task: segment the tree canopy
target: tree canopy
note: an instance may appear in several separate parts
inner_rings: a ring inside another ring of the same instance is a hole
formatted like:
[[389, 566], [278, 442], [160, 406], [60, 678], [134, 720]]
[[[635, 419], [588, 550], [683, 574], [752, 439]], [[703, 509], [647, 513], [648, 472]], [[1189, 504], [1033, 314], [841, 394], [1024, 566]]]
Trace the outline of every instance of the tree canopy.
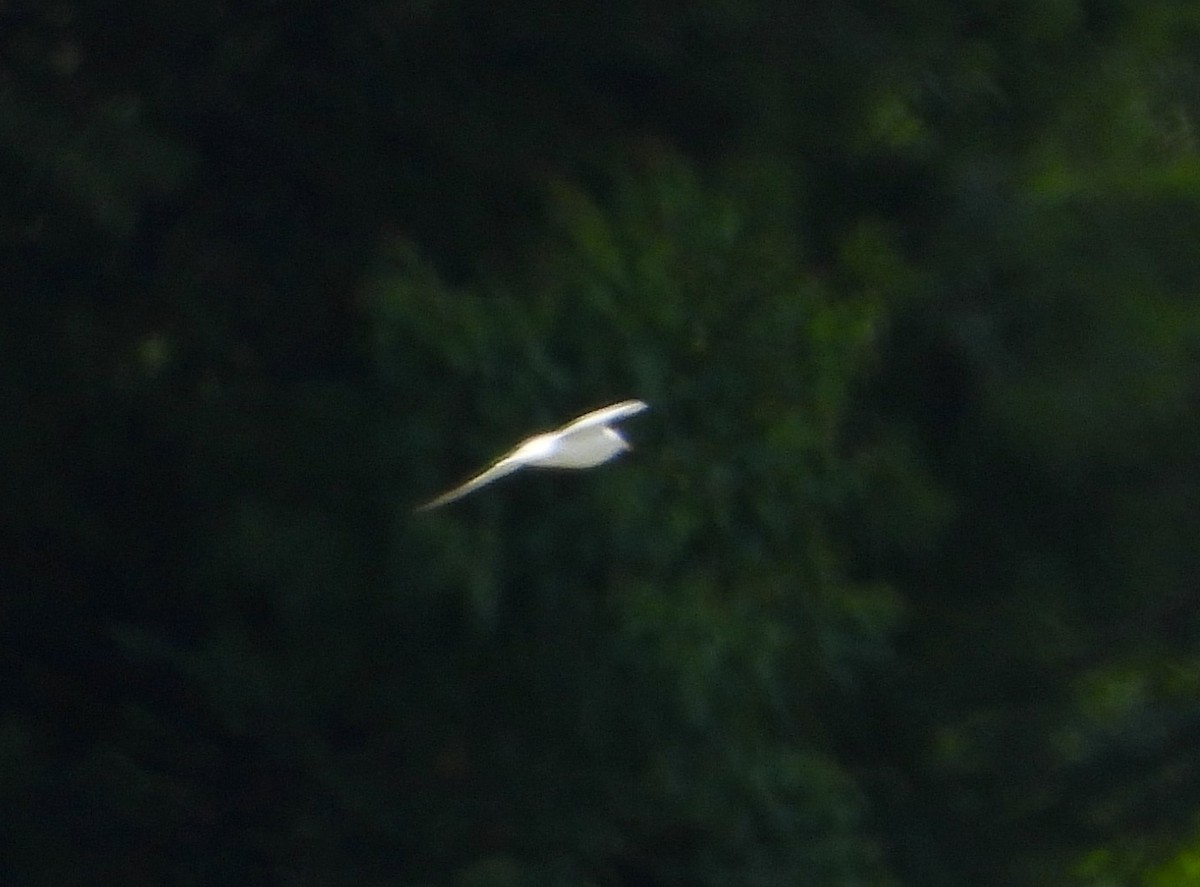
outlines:
[[[216, 4], [71, 1], [0, 4], [0, 359], [10, 416], [0, 434], [6, 538], [0, 585], [4, 695], [0, 731], [0, 870], [12, 884], [527, 885], [1176, 885], [1200, 882], [1200, 160], [1196, 136], [1200, 11], [1176, 2], [824, 3], [361, 2]], [[429, 515], [410, 510], [524, 436], [626, 396], [652, 404], [629, 428], [634, 452], [588, 473], [527, 472]]]

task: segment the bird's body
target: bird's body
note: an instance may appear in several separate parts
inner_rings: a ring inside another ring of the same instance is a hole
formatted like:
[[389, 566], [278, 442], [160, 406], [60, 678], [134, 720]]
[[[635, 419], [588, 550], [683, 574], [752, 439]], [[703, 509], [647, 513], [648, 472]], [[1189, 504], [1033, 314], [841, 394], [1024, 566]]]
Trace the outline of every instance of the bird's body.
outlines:
[[428, 510], [456, 500], [493, 481], [526, 467], [578, 469], [592, 467], [610, 460], [631, 447], [620, 432], [611, 427], [612, 423], [644, 411], [649, 406], [640, 400], [628, 400], [587, 413], [555, 431], [538, 434], [525, 440], [482, 472], [459, 486], [419, 507], [418, 511]]

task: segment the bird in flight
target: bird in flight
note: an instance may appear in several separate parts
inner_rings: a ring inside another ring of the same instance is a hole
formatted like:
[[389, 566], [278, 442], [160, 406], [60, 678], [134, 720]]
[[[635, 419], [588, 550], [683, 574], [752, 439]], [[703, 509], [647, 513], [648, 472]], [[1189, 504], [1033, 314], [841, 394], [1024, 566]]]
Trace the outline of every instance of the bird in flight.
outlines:
[[525, 467], [578, 469], [591, 467], [607, 461], [629, 449], [630, 445], [612, 424], [646, 410], [649, 405], [639, 400], [626, 400], [585, 414], [554, 431], [538, 434], [528, 438], [492, 463], [489, 467], [457, 487], [418, 507], [416, 511], [425, 511], [447, 504], [467, 495], [494, 481]]

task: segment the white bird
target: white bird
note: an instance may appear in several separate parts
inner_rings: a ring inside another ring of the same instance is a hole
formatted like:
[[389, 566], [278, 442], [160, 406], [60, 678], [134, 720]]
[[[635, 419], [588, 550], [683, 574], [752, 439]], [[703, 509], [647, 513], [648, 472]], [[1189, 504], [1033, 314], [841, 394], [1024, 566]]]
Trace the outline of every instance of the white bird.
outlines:
[[418, 507], [416, 511], [428, 510], [450, 503], [490, 483], [525, 467], [578, 469], [592, 467], [607, 461], [629, 449], [630, 445], [611, 424], [648, 409], [648, 405], [640, 400], [626, 400], [585, 414], [556, 430], [529, 437], [478, 474], [457, 487]]

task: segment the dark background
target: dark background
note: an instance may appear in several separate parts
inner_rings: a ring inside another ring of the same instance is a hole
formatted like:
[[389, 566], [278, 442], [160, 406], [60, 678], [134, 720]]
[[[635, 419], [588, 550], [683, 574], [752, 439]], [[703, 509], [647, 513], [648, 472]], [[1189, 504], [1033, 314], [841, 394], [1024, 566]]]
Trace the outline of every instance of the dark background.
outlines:
[[[914, 885], [1182, 885], [1200, 883], [1200, 152], [1200, 14], [1195, 3], [1112, 0], [977, 2], [464, 2], [8, 2], [0, 3], [0, 743], [0, 881], [18, 885]], [[432, 514], [410, 512], [522, 437], [627, 396], [653, 405], [627, 426], [635, 451], [590, 473], [527, 473]]]

